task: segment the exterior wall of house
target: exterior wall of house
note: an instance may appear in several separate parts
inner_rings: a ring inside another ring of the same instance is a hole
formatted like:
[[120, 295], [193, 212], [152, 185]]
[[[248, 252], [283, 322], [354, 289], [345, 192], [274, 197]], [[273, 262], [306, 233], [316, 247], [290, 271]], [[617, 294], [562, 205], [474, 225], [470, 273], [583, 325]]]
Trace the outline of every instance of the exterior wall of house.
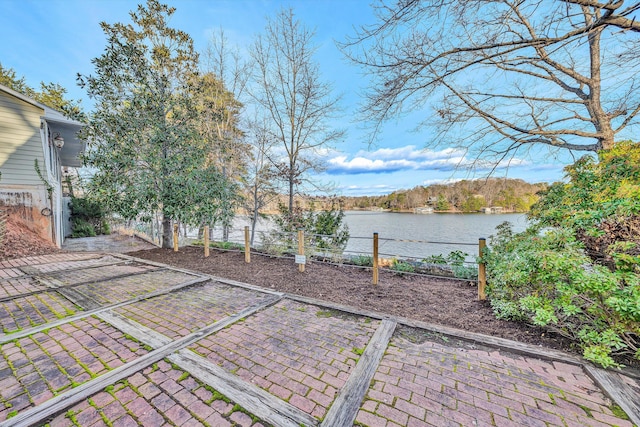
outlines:
[[23, 220], [28, 227], [42, 238], [47, 240], [52, 241], [51, 223], [52, 217], [50, 212], [50, 204], [44, 186], [32, 186], [12, 185], [10, 186], [0, 186], [0, 208], [9, 215]]
[[40, 132], [41, 117], [44, 111], [39, 108], [0, 91], [0, 171], [3, 175], [0, 179], [0, 185], [43, 185], [34, 168], [34, 159], [37, 159], [44, 176], [47, 170], [43, 153], [43, 145]]
[[44, 153], [49, 147], [44, 145], [42, 135], [45, 130], [41, 130], [41, 120], [44, 110], [10, 95], [0, 91], [0, 174], [0, 204], [8, 213], [22, 219], [37, 233], [43, 238], [50, 240], [59, 245], [60, 241], [57, 236], [53, 239], [52, 229], [53, 211], [58, 206], [53, 206], [47, 196], [46, 187], [36, 172], [34, 164], [34, 158], [38, 160], [39, 167], [44, 178], [51, 182], [50, 159], [46, 159]]

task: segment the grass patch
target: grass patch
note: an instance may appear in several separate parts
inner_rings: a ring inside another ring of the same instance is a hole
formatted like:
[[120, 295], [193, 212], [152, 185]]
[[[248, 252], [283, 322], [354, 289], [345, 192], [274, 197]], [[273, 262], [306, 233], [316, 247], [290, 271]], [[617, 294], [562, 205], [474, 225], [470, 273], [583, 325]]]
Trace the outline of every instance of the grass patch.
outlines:
[[320, 311], [316, 312], [316, 316], [319, 318], [328, 318], [333, 317], [334, 313], [332, 311], [326, 310], [318, 310]]
[[592, 418], [594, 418], [592, 413], [591, 409], [583, 405], [577, 405], [586, 413], [587, 417]]
[[206, 401], [207, 404], [211, 404], [213, 402], [217, 400], [221, 400], [225, 402], [226, 403], [231, 403], [230, 399], [229, 399], [225, 396], [210, 386], [205, 384], [203, 385], [205, 389], [212, 393], [212, 397]]
[[76, 425], [78, 425], [78, 423], [76, 417], [76, 412], [72, 410], [68, 410], [65, 414], [65, 417], [69, 419], [73, 423]]
[[260, 419], [254, 415], [249, 412], [238, 404], [236, 402], [233, 407], [231, 413], [237, 412], [241, 412], [247, 415], [252, 419], [252, 423], [256, 423], [260, 421]]
[[609, 407], [615, 417], [626, 420], [630, 420], [629, 416], [626, 413], [620, 406], [614, 403]]

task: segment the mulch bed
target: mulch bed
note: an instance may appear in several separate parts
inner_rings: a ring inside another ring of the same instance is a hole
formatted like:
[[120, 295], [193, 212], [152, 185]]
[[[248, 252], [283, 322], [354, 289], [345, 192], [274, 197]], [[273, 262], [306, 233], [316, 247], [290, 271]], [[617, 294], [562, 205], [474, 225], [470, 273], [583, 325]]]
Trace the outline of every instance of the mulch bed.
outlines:
[[488, 302], [477, 301], [477, 288], [475, 282], [411, 275], [400, 275], [381, 270], [378, 286], [372, 285], [372, 270], [350, 266], [340, 266], [319, 262], [307, 263], [304, 273], [300, 273], [293, 259], [276, 258], [252, 253], [251, 263], [244, 263], [244, 253], [211, 249], [211, 257], [205, 258], [202, 248], [186, 247], [177, 252], [167, 249], [156, 249], [134, 252], [129, 255], [182, 268], [251, 284], [274, 290], [330, 301], [359, 308], [418, 320], [541, 346], [575, 353], [568, 340], [548, 333], [541, 329], [521, 323], [511, 322], [496, 319]]
[[60, 251], [52, 242], [45, 240], [32, 230], [29, 227], [26, 222], [10, 214], [6, 221], [2, 235], [0, 235], [0, 261], [16, 258], [54, 253], [56, 253]]

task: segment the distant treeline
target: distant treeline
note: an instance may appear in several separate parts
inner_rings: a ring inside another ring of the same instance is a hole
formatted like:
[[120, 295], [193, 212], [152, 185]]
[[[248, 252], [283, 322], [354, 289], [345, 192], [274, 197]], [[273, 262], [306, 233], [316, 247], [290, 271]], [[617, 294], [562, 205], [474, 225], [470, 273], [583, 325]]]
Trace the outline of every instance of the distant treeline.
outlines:
[[417, 186], [409, 190], [399, 190], [387, 195], [377, 196], [346, 197], [341, 198], [343, 210], [382, 208], [394, 211], [406, 211], [421, 207], [431, 207], [436, 211], [450, 211], [473, 212], [479, 211], [485, 207], [502, 207], [505, 212], [527, 212], [533, 203], [538, 200], [537, 192], [548, 188], [546, 183], [531, 184], [519, 179], [490, 178], [481, 180], [464, 180], [449, 184], [442, 184], [426, 186]]

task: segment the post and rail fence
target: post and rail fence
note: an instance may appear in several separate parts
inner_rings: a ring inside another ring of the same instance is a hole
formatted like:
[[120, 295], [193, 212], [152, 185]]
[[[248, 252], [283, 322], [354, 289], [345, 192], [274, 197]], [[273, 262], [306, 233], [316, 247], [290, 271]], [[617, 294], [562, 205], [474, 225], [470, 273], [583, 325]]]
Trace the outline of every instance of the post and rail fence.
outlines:
[[[360, 265], [362, 267], [370, 267], [372, 271], [372, 284], [376, 286], [379, 282], [379, 271], [384, 260], [389, 260], [383, 257], [392, 255], [380, 252], [380, 242], [387, 242], [391, 241], [427, 244], [451, 244], [471, 246], [477, 247], [479, 256], [477, 266], [478, 300], [486, 300], [485, 290], [486, 284], [486, 267], [482, 260], [486, 245], [486, 238], [480, 238], [477, 243], [443, 242], [434, 242], [414, 240], [381, 238], [378, 233], [373, 233], [372, 240], [372, 252], [370, 266]], [[294, 254], [295, 263], [298, 267], [299, 272], [304, 273], [308, 250], [316, 249], [306, 243], [304, 230], [298, 230], [297, 233], [274, 233], [288, 236], [287, 250], [282, 253]], [[244, 241], [236, 243], [229, 241], [227, 245], [216, 249], [227, 250], [238, 250], [244, 252], [245, 262], [251, 263], [250, 227], [246, 225], [242, 231]], [[204, 257], [210, 257], [210, 236], [209, 227], [205, 226], [203, 235]], [[179, 251], [179, 228], [177, 224], [173, 227], [173, 251]], [[332, 236], [316, 235], [306, 235], [307, 238], [326, 238]], [[328, 250], [324, 248], [322, 254], [327, 255]], [[410, 274], [410, 271], [402, 271], [402, 274]], [[367, 239], [362, 236], [358, 239]]]

